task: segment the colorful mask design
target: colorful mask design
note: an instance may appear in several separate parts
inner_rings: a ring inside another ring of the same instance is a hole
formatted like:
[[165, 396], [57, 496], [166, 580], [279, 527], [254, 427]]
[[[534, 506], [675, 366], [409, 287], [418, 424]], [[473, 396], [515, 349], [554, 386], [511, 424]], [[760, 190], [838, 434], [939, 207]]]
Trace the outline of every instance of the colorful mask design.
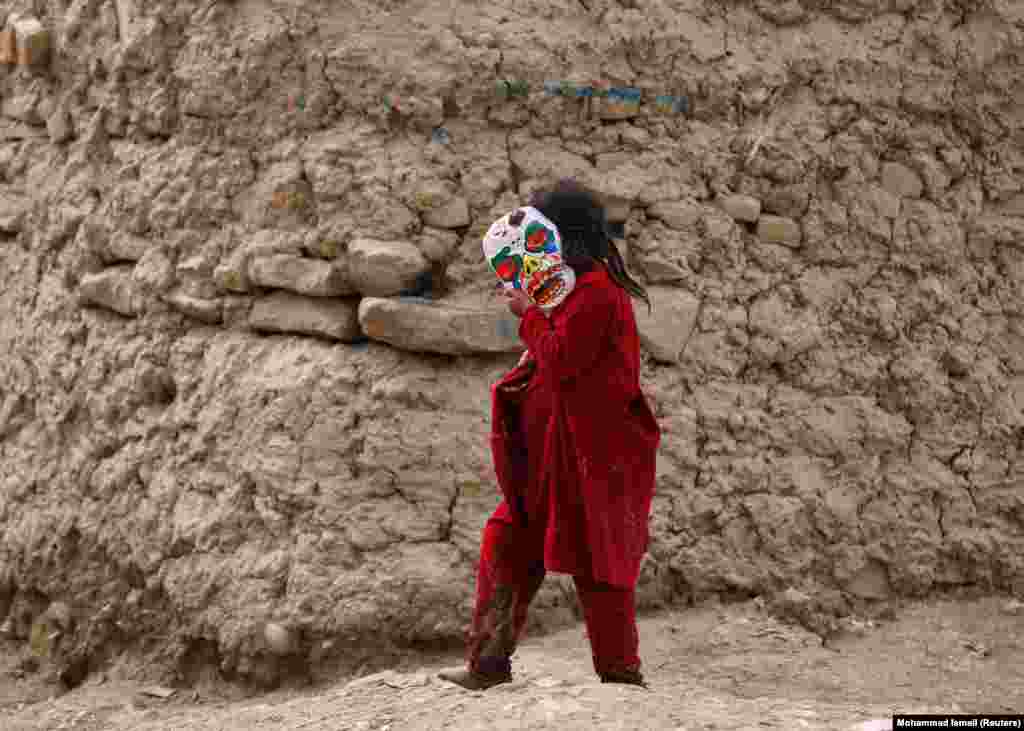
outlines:
[[516, 209], [493, 223], [483, 240], [483, 253], [491, 268], [506, 288], [524, 291], [530, 299], [547, 312], [558, 306], [573, 289], [576, 275], [562, 260], [561, 240], [556, 226], [535, 208], [525, 207]]

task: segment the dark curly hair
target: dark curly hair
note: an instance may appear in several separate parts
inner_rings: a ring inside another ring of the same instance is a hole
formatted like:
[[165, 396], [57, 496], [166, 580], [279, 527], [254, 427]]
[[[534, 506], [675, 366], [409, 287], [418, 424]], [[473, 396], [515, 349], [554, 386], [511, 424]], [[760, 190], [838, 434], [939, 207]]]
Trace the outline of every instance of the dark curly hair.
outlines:
[[528, 202], [555, 224], [561, 236], [564, 262], [578, 274], [590, 271], [595, 265], [595, 260], [603, 262], [613, 280], [629, 294], [645, 301], [650, 312], [653, 308], [645, 288], [633, 279], [627, 272], [622, 258], [610, 235], [605, 210], [595, 196], [574, 180], [563, 179], [550, 189], [535, 192]]

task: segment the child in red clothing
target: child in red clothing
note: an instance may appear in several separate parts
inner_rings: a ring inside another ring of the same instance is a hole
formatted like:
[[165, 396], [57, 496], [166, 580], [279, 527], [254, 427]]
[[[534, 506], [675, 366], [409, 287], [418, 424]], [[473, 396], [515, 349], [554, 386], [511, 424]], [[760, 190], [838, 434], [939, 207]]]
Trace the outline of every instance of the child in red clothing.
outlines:
[[[485, 526], [477, 582], [477, 597], [466, 670], [442, 673], [442, 677], [468, 688], [483, 689], [511, 679], [511, 656], [525, 625], [527, 610], [547, 571], [572, 574], [584, 612], [595, 669], [603, 681], [642, 684], [635, 614], [635, 586], [648, 541], [648, 519], [654, 490], [655, 456], [661, 432], [639, 385], [639, 337], [629, 294], [647, 299], [644, 289], [630, 278], [608, 233], [603, 209], [590, 194], [570, 183], [564, 183], [495, 223], [484, 246], [499, 278], [506, 282], [510, 308], [521, 319], [519, 333], [529, 354], [492, 389], [492, 452], [503, 499]], [[541, 232], [538, 226], [555, 229], [552, 236]]]

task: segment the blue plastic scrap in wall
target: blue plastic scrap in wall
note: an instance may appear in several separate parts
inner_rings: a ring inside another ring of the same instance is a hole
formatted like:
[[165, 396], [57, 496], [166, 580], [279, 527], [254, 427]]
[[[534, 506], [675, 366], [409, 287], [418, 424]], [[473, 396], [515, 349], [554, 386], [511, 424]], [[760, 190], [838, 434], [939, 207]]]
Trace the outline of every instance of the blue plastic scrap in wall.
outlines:
[[608, 90], [608, 96], [611, 100], [635, 104], [639, 104], [641, 97], [641, 90], [633, 88], [615, 87]]
[[[611, 104], [629, 107], [637, 107], [641, 104], [643, 93], [641, 89], [632, 87], [606, 87], [601, 84], [579, 84], [567, 81], [544, 81], [543, 90], [547, 96], [553, 96], [578, 99], [607, 98]], [[654, 105], [659, 111], [688, 114], [690, 110], [689, 99], [685, 96], [659, 95], [654, 98]], [[498, 94], [506, 98], [528, 95], [529, 85], [525, 82], [503, 80], [498, 82]]]
[[677, 97], [670, 95], [661, 95], [655, 98], [655, 103], [658, 109], [662, 111], [680, 113], [688, 113], [689, 109], [688, 97]]
[[504, 338], [513, 339], [518, 338], [518, 324], [514, 321], [506, 317], [504, 317], [497, 320], [497, 325], [496, 327], [499, 337]]
[[409, 287], [400, 292], [400, 297], [405, 298], [432, 299], [433, 278], [431, 271], [426, 271], [420, 273]]
[[432, 135], [432, 141], [445, 146], [451, 142], [451, 136], [447, 129], [443, 127], [438, 127], [433, 130]]

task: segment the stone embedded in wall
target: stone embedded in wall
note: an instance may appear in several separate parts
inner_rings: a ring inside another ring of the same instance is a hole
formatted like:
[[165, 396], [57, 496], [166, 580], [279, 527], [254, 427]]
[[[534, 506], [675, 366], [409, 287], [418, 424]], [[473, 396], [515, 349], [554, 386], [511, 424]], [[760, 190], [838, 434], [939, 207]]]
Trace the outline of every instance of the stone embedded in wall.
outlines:
[[737, 194], [733, 194], [718, 199], [718, 203], [722, 210], [735, 220], [754, 223], [758, 221], [761, 213], [761, 202], [757, 199], [751, 196]]
[[264, 629], [264, 640], [272, 653], [282, 656], [295, 652], [298, 645], [297, 639], [294, 633], [277, 623], [268, 623]]
[[119, 37], [122, 42], [126, 41], [130, 37], [132, 28], [138, 17], [138, 11], [135, 0], [115, 0], [117, 14]]
[[320, 336], [348, 342], [361, 339], [356, 301], [302, 296], [281, 290], [256, 301], [249, 315], [249, 326], [262, 332], [293, 333]]
[[249, 262], [255, 258], [286, 255], [296, 259], [304, 249], [305, 235], [278, 229], [264, 229], [246, 236], [246, 244], [234, 248], [227, 260], [216, 266], [213, 272], [213, 279], [216, 285], [223, 290], [236, 293], [248, 293], [253, 285], [249, 276]]
[[[699, 269], [702, 253], [706, 240], [696, 225], [688, 229], [674, 230], [658, 223], [648, 222], [643, 235], [628, 239], [628, 266], [641, 273], [649, 284], [687, 282], [693, 275], [693, 270]], [[731, 225], [735, 225], [731, 219], [726, 219]]]
[[133, 267], [129, 266], [109, 267], [97, 273], [84, 275], [79, 284], [79, 294], [82, 302], [108, 309], [128, 317], [135, 317], [141, 309], [141, 298], [137, 290], [137, 286], [133, 278]]
[[812, 194], [811, 186], [805, 182], [792, 184], [766, 185], [760, 194], [761, 206], [761, 212], [796, 219], [802, 218], [807, 212]]
[[220, 291], [213, 280], [213, 274], [217, 264], [216, 255], [212, 252], [201, 252], [190, 256], [178, 259], [175, 274], [175, 279], [184, 294], [204, 300], [216, 300]]
[[423, 213], [423, 220], [426, 226], [443, 229], [454, 229], [468, 226], [471, 220], [469, 207], [467, 201], [461, 197], [456, 197], [434, 208], [430, 208]]
[[807, 16], [807, 12], [799, 0], [756, 0], [754, 7], [759, 14], [779, 26], [791, 26], [801, 23]]
[[50, 52], [50, 33], [39, 20], [33, 17], [17, 18], [11, 23], [16, 37], [18, 65], [26, 67], [38, 67], [43, 65], [49, 60]]
[[881, 184], [884, 189], [897, 196], [908, 198], [919, 198], [923, 191], [923, 183], [919, 175], [913, 170], [899, 163], [887, 162], [882, 165], [881, 174]]
[[348, 280], [352, 287], [361, 294], [368, 297], [386, 297], [400, 294], [410, 288], [431, 269], [430, 263], [414, 245], [398, 241], [380, 241], [373, 239], [356, 239], [348, 246]]
[[648, 314], [648, 308], [642, 300], [634, 300], [634, 307], [641, 343], [656, 361], [675, 365], [678, 364], [680, 356], [696, 324], [700, 306], [700, 300], [688, 291], [670, 287], [649, 287], [648, 292], [653, 310]]
[[284, 254], [264, 257], [256, 257], [250, 260], [248, 266], [249, 281], [257, 286], [269, 288], [282, 289], [311, 296], [332, 297], [350, 295], [356, 293], [346, 280], [344, 271], [338, 263]]
[[210, 324], [220, 324], [223, 320], [223, 303], [216, 299], [203, 299], [189, 295], [179, 290], [166, 294], [163, 300], [174, 309], [194, 319]]
[[631, 258], [631, 262], [642, 274], [647, 283], [656, 284], [664, 284], [684, 281], [689, 274], [685, 270], [666, 258], [665, 252], [655, 250], [650, 252], [638, 252]]
[[359, 308], [359, 321], [363, 331], [369, 337], [403, 350], [459, 355], [478, 353], [511, 353], [523, 351], [524, 347], [518, 337], [518, 320], [504, 309], [476, 309], [448, 306], [417, 298], [388, 299], [368, 297], [361, 302]]
[[438, 229], [426, 229], [416, 240], [417, 247], [426, 258], [432, 262], [443, 262], [448, 261], [459, 245], [459, 236], [454, 232]]
[[126, 261], [138, 261], [153, 246], [148, 239], [122, 231], [117, 231], [110, 236], [103, 252], [104, 259], [111, 263]]
[[282, 254], [298, 255], [306, 248], [305, 244], [308, 233], [302, 233], [273, 228], [267, 228], [242, 236], [246, 243], [236, 252], [241, 256], [248, 258], [259, 256], [268, 256]]
[[867, 599], [881, 600], [890, 596], [891, 590], [888, 572], [885, 565], [877, 561], [871, 560], [865, 562], [864, 566], [844, 582], [846, 590], [856, 596]]
[[765, 242], [776, 243], [795, 248], [800, 246], [802, 239], [802, 234], [799, 224], [791, 219], [775, 216], [763, 216], [759, 219], [757, 231], [758, 237]]
[[161, 295], [169, 291], [175, 282], [175, 266], [166, 250], [161, 247], [151, 247], [144, 252], [136, 264], [133, 273], [133, 278], [136, 284], [136, 290], [141, 295]]
[[667, 226], [676, 230], [693, 231], [700, 219], [703, 210], [701, 205], [693, 201], [687, 200], [669, 201], [656, 203], [647, 208], [648, 216], [662, 221]]
[[60, 144], [70, 139], [73, 135], [73, 125], [71, 117], [66, 106], [60, 104], [55, 108], [46, 121], [47, 130], [50, 140], [54, 144]]

